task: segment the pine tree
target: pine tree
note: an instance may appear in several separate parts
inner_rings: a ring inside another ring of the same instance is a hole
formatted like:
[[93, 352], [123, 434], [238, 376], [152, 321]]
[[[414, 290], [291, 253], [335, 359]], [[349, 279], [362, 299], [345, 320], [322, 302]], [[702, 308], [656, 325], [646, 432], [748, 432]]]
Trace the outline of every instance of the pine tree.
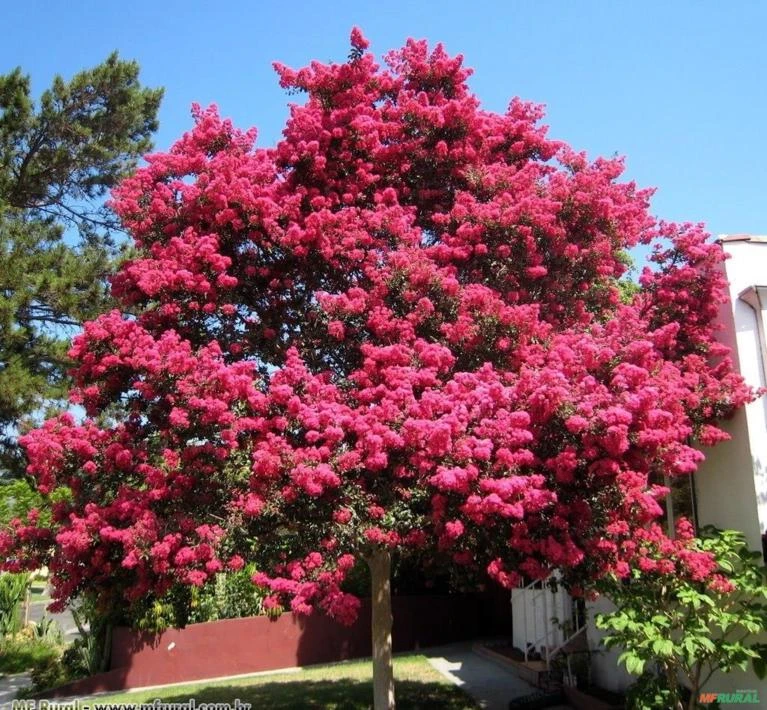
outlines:
[[22, 470], [15, 435], [36, 412], [60, 402], [67, 389], [67, 343], [79, 324], [108, 307], [109, 296], [106, 276], [117, 253], [115, 235], [119, 228], [115, 215], [104, 204], [105, 193], [134, 168], [139, 157], [152, 147], [150, 137], [157, 127], [157, 114], [163, 90], [143, 88], [138, 80], [139, 68], [137, 62], [121, 60], [115, 52], [101, 64], [78, 74], [69, 83], [58, 75], [36, 104], [32, 98], [30, 78], [18, 68], [0, 78], [0, 475], [20, 475]]

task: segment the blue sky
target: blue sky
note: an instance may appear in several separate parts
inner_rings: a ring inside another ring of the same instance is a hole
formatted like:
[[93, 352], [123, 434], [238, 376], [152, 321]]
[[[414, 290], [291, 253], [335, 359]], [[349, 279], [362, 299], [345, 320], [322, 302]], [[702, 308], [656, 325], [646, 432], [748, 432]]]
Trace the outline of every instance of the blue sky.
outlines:
[[279, 136], [290, 98], [279, 87], [270, 64], [275, 60], [298, 67], [312, 59], [341, 61], [347, 56], [349, 28], [360, 25], [378, 55], [402, 44], [408, 36], [443, 42], [451, 53], [462, 53], [475, 72], [470, 83], [486, 109], [502, 111], [514, 95], [546, 104], [551, 135], [593, 155], [626, 155], [629, 176], [641, 185], [658, 187], [653, 210], [665, 219], [703, 221], [713, 233], [767, 232], [767, 51], [764, 46], [767, 2], [669, 2], [509, 1], [346, 2], [264, 1], [134, 0], [130, 3], [87, 0], [31, 0], [4, 4], [0, 73], [19, 65], [32, 75], [35, 92], [43, 89], [57, 72], [67, 77], [82, 68], [99, 63], [112, 49], [140, 62], [145, 84], [166, 87], [157, 146], [164, 149], [190, 125], [189, 105], [216, 103], [240, 127], [258, 126], [260, 145], [272, 144]]

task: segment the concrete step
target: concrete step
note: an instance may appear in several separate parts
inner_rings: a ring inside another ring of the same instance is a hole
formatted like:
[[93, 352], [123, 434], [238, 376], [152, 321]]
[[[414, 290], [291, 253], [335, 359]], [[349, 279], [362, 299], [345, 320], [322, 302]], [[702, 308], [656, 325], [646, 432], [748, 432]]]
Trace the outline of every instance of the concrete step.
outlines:
[[475, 644], [472, 650], [479, 655], [512, 672], [519, 677], [537, 688], [550, 689], [553, 680], [545, 662], [541, 660], [518, 661], [496, 651], [484, 644]]

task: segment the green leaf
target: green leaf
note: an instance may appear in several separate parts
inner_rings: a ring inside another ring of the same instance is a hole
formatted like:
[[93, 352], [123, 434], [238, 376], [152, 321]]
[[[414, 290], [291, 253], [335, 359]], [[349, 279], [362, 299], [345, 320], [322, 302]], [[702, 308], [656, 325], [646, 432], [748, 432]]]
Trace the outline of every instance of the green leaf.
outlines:
[[627, 658], [626, 665], [628, 672], [634, 675], [641, 675], [644, 669], [645, 661], [637, 656], [632, 655]]
[[673, 654], [674, 646], [673, 642], [668, 639], [659, 639], [654, 641], [652, 645], [653, 652], [659, 656], [664, 657], [668, 657]]
[[610, 626], [617, 631], [622, 631], [626, 628], [630, 621], [625, 617], [619, 616], [609, 621]]

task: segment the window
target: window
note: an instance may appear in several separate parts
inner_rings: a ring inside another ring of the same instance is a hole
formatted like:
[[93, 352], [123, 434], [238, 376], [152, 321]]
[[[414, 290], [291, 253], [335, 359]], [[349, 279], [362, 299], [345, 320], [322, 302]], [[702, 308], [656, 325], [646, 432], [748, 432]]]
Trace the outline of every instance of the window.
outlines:
[[677, 519], [684, 517], [690, 520], [697, 532], [697, 521], [693, 477], [689, 475], [671, 477], [656, 475], [650, 476], [650, 483], [668, 487], [671, 491], [661, 503], [664, 508], [664, 514], [658, 522], [666, 528], [667, 534], [671, 537], [675, 537], [675, 527]]

